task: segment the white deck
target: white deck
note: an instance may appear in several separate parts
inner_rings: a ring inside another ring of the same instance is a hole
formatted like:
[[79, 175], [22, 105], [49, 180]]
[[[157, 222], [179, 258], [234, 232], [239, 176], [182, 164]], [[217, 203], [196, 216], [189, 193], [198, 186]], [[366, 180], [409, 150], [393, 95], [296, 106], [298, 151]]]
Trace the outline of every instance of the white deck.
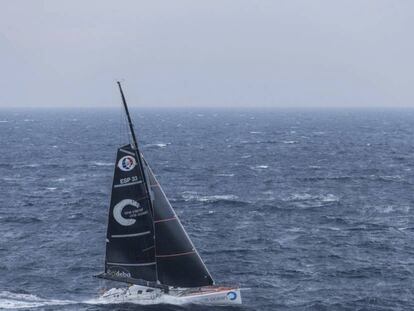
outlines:
[[208, 286], [195, 289], [176, 288], [172, 288], [168, 294], [165, 293], [160, 289], [151, 288], [137, 285], [131, 285], [133, 286], [122, 288], [113, 288], [107, 291], [101, 296], [98, 299], [100, 303], [105, 303], [109, 304], [116, 303], [132, 303], [149, 305], [147, 304], [172, 304], [176, 305], [191, 304], [220, 305], [234, 305], [242, 303], [240, 289], [235, 287]]

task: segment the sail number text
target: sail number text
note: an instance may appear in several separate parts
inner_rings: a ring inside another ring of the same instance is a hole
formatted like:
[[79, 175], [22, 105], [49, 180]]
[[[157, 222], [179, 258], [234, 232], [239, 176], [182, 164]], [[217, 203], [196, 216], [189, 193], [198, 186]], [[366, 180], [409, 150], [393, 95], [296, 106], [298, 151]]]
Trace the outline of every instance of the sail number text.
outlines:
[[126, 184], [131, 182], [135, 182], [138, 181], [138, 177], [136, 176], [131, 176], [133, 177], [128, 177], [120, 179], [120, 184]]

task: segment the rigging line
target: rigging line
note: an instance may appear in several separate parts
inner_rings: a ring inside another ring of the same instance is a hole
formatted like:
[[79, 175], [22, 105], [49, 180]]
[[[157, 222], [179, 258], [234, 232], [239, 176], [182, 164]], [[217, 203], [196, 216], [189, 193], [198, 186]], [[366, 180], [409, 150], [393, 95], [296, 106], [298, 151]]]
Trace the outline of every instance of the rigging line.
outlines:
[[136, 264], [130, 263], [121, 263], [111, 262], [107, 262], [108, 265], [123, 266], [132, 266], [130, 267], [139, 266], [144, 266], [155, 265], [156, 263], [157, 262], [141, 263], [134, 263]]
[[170, 221], [178, 219], [176, 217], [172, 217], [172, 218], [157, 220], [153, 222], [156, 223], [160, 223]]
[[135, 233], [129, 234], [111, 235], [112, 238], [122, 238], [137, 237], [147, 235], [151, 233], [150, 231], [146, 231], [144, 232]]
[[121, 148], [119, 150], [124, 153], [134, 156], [135, 156], [135, 153], [125, 150]]
[[119, 142], [121, 142], [122, 136], [122, 122], [123, 124], [122, 119], [122, 109], [119, 109]]
[[130, 129], [129, 129], [127, 117], [126, 117], [124, 113], [123, 116], [123, 124], [124, 128], [123, 128], [125, 136], [128, 138], [128, 144], [132, 146], [131, 142], [131, 138]]
[[174, 257], [183, 256], [197, 253], [195, 251], [191, 251], [191, 252], [178, 253], [174, 254], [160, 255], [156, 255], [156, 258], [163, 258]]

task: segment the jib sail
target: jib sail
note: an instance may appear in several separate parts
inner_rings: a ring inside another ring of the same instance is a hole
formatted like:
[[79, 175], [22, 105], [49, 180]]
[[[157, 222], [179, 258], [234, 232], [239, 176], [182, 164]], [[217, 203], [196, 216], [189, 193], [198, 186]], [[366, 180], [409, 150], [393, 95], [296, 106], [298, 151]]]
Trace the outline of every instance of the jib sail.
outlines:
[[178, 218], [147, 162], [144, 160], [143, 165], [150, 184], [150, 189], [154, 211], [154, 219], [156, 250], [156, 257], [158, 277], [159, 281], [163, 284], [178, 287], [197, 287], [210, 285], [214, 284], [212, 278]]

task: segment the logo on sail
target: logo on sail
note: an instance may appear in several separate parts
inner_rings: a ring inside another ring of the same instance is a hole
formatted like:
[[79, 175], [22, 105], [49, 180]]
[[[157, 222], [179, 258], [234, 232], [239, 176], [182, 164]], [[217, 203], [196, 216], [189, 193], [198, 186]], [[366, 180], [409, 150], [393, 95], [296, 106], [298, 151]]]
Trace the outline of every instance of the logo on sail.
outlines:
[[136, 161], [134, 157], [128, 155], [123, 157], [118, 161], [118, 167], [123, 171], [131, 171], [136, 165]]
[[[120, 267], [114, 268], [115, 267], [110, 267], [109, 269], [108, 267], [107, 273], [113, 276], [118, 277], [129, 278], [131, 277], [131, 273], [127, 270], [124, 268]], [[117, 270], [114, 270], [115, 269]]]
[[136, 219], [135, 218], [142, 215], [144, 210], [139, 203], [133, 200], [129, 199], [124, 199], [115, 205], [113, 209], [113, 215], [115, 219], [120, 225], [125, 226], [129, 226], [133, 225], [136, 221]]

